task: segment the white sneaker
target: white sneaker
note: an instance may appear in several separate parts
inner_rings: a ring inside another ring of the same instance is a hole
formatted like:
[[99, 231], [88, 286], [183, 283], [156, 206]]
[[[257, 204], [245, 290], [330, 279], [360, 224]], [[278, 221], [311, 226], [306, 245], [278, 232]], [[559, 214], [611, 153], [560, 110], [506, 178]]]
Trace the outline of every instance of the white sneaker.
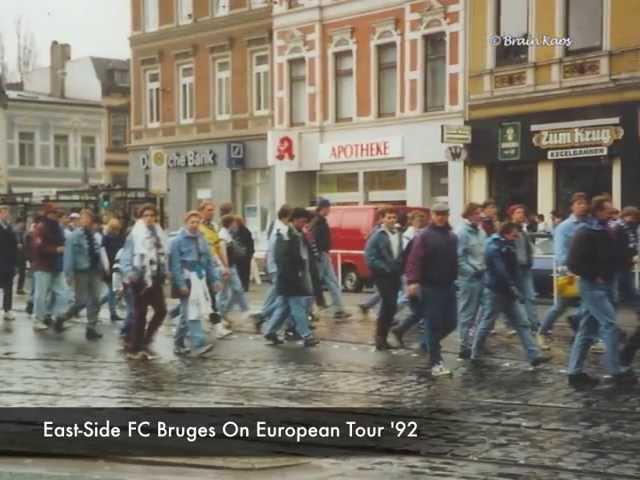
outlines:
[[605, 346], [602, 340], [597, 340], [590, 348], [591, 352], [596, 353], [604, 353], [606, 350]]
[[36, 321], [33, 326], [33, 330], [36, 331], [45, 331], [49, 329], [48, 325], [42, 321]]
[[223, 318], [221, 322], [220, 322], [224, 328], [229, 329], [230, 329], [232, 325], [230, 320], [226, 318]]
[[214, 325], [214, 329], [215, 335], [217, 339], [222, 339], [227, 337], [233, 333], [232, 331], [226, 328], [225, 327], [222, 323], [218, 323]]
[[452, 375], [452, 372], [448, 369], [447, 369], [443, 363], [439, 363], [432, 367], [431, 372], [432, 376], [435, 377], [444, 376], [448, 376]]
[[15, 319], [15, 315], [10, 311], [4, 313], [4, 320], [9, 321], [14, 321]]
[[213, 345], [211, 344], [207, 344], [195, 350], [195, 355], [201, 357], [205, 355], [213, 349]]

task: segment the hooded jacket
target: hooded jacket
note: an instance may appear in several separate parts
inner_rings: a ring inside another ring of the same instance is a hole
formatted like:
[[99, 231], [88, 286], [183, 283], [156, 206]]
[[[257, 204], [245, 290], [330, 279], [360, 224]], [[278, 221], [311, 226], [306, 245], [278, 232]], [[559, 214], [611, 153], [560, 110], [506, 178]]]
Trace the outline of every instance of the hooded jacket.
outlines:
[[33, 267], [33, 271], [56, 272], [63, 272], [63, 254], [56, 251], [60, 247], [64, 247], [65, 243], [65, 237], [62, 228], [58, 221], [44, 217], [36, 227], [34, 232], [32, 245]]
[[396, 231], [394, 235], [394, 241], [398, 242], [398, 248], [399, 254], [394, 259], [390, 236], [384, 228], [379, 228], [368, 239], [365, 249], [365, 257], [367, 265], [375, 277], [394, 275], [401, 276], [403, 261], [403, 239], [401, 233]]
[[481, 276], [486, 269], [485, 260], [485, 252], [487, 236], [484, 230], [480, 227], [474, 225], [467, 221], [456, 232], [458, 239], [458, 261], [459, 277], [462, 279]]
[[496, 293], [509, 294], [511, 289], [516, 287], [518, 272], [518, 264], [515, 243], [507, 240], [499, 234], [494, 234], [488, 240], [485, 252], [486, 271], [485, 280], [485, 284], [487, 288]]
[[276, 282], [276, 292], [280, 295], [289, 297], [312, 296], [312, 288], [309, 265], [309, 252], [303, 234], [290, 226], [286, 236], [280, 232], [276, 232], [275, 251], [275, 259], [277, 267]]

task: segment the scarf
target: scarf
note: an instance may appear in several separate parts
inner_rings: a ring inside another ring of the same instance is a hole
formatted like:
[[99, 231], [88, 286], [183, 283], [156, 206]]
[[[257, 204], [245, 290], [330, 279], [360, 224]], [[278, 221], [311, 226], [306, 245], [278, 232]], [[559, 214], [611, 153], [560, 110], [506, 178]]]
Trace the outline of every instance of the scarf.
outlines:
[[135, 224], [131, 232], [133, 243], [133, 267], [141, 273], [143, 282], [145, 288], [149, 287], [153, 284], [153, 280], [164, 275], [166, 271], [166, 246], [164, 232], [158, 224], [151, 227], [147, 227], [142, 220], [138, 220]]
[[98, 249], [96, 248], [95, 235], [90, 229], [84, 228], [83, 231], [88, 247], [88, 251], [90, 263], [90, 270], [94, 271], [98, 270], [100, 259], [100, 255]]

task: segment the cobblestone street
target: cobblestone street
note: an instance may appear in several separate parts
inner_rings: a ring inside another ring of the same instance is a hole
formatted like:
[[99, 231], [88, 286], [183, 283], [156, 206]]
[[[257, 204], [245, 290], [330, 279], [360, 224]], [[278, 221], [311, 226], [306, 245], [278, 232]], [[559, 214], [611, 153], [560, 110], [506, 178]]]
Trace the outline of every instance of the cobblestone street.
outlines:
[[[4, 375], [3, 406], [79, 407], [156, 406], [346, 407], [372, 409], [376, 407], [409, 409], [424, 420], [418, 439], [401, 452], [392, 452], [371, 462], [358, 458], [327, 461], [313, 460], [282, 470], [314, 472], [309, 478], [348, 478], [385, 478], [401, 478], [431, 473], [436, 478], [640, 478], [640, 397], [637, 390], [617, 391], [605, 385], [591, 392], [577, 392], [567, 386], [565, 369], [569, 337], [564, 321], [558, 323], [553, 364], [532, 372], [514, 339], [502, 325], [489, 342], [493, 354], [484, 369], [476, 370], [456, 360], [457, 339], [452, 337], [445, 343], [446, 361], [454, 370], [453, 378], [432, 379], [427, 373], [425, 357], [412, 348], [385, 353], [375, 352], [370, 344], [374, 315], [363, 317], [356, 308], [363, 295], [348, 295], [347, 300], [354, 317], [346, 323], [336, 323], [329, 314], [322, 316], [315, 333], [323, 342], [310, 351], [295, 343], [272, 348], [253, 330], [253, 326], [237, 316], [234, 321], [235, 334], [229, 339], [218, 341], [212, 353], [204, 359], [174, 357], [169, 327], [163, 327], [154, 346], [160, 357], [152, 362], [128, 363], [120, 351], [115, 329], [105, 318], [102, 323], [105, 338], [99, 343], [86, 343], [80, 322], [62, 335], [33, 333], [28, 317], [22, 313], [14, 324], [5, 324], [0, 350]], [[620, 315], [622, 327], [631, 329], [635, 320], [624, 312]], [[600, 355], [591, 353], [592, 368], [601, 373]], [[262, 287], [251, 295], [253, 307], [260, 305]], [[198, 467], [220, 467], [204, 461]], [[100, 478], [121, 478], [115, 473], [105, 476]]]

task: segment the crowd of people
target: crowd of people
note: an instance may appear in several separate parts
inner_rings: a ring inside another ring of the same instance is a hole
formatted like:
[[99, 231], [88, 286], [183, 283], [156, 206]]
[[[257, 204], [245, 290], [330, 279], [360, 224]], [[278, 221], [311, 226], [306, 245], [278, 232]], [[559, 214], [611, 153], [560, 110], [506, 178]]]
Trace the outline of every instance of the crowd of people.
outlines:
[[[136, 222], [127, 228], [117, 217], [103, 223], [88, 208], [70, 214], [48, 203], [28, 227], [25, 221], [10, 222], [8, 206], [0, 206], [0, 280], [3, 291], [4, 320], [13, 321], [13, 281], [18, 276], [18, 294], [23, 296], [27, 263], [33, 276], [27, 311], [33, 314], [33, 330], [63, 332], [69, 319], [86, 309], [86, 340], [100, 340], [98, 315], [102, 305], [108, 304], [112, 322], [121, 322], [120, 333], [128, 359], [154, 359], [153, 338], [168, 314], [177, 320], [174, 332], [174, 354], [203, 356], [213, 348], [207, 330], [220, 340], [232, 334], [228, 315], [236, 305], [270, 344], [278, 345], [287, 339], [299, 339], [306, 348], [319, 344], [313, 333], [317, 310], [331, 309], [337, 323], [350, 319], [331, 260], [332, 238], [327, 218], [331, 209], [330, 201], [320, 198], [313, 209], [283, 205], [269, 228], [265, 267], [270, 283], [260, 312], [250, 315], [247, 297], [254, 245], [251, 233], [230, 204], [221, 205], [219, 223], [215, 223], [216, 205], [208, 200], [184, 215], [184, 225], [170, 241], [158, 222], [158, 211], [152, 204], [140, 207]], [[633, 269], [638, 256], [640, 211], [631, 206], [618, 213], [607, 195], [590, 198], [577, 192], [571, 200], [571, 216], [546, 228], [531, 229], [532, 218], [523, 204], [509, 206], [504, 221], [498, 221], [498, 209], [494, 201], [466, 204], [459, 227], [452, 230], [448, 205], [439, 203], [410, 213], [404, 226], [392, 205], [378, 209], [379, 222], [369, 235], [364, 254], [377, 291], [359, 307], [364, 315], [379, 303], [374, 339], [376, 351], [404, 348], [403, 337], [413, 327], [422, 326], [421, 347], [428, 355], [432, 376], [451, 375], [442, 356], [442, 341], [457, 329], [459, 337], [459, 359], [480, 367], [487, 354], [486, 341], [502, 313], [521, 342], [527, 361], [534, 367], [549, 362], [555, 322], [575, 303], [560, 295], [541, 321], [538, 317], [533, 273], [534, 249], [532, 230], [549, 231], [553, 237], [556, 275], [579, 279], [580, 300], [574, 315], [567, 317], [574, 332], [569, 364], [569, 384], [578, 388], [595, 386], [599, 380], [583, 371], [587, 353], [600, 340], [608, 372], [615, 383], [627, 385], [637, 382], [630, 365], [640, 345], [640, 327], [628, 339], [616, 324], [616, 309], [621, 300], [629, 301], [640, 317], [640, 300], [634, 284]], [[167, 279], [177, 306], [168, 313], [165, 286]], [[409, 307], [409, 315], [399, 320], [398, 310]], [[328, 292], [332, 302], [327, 304], [324, 291]]]

